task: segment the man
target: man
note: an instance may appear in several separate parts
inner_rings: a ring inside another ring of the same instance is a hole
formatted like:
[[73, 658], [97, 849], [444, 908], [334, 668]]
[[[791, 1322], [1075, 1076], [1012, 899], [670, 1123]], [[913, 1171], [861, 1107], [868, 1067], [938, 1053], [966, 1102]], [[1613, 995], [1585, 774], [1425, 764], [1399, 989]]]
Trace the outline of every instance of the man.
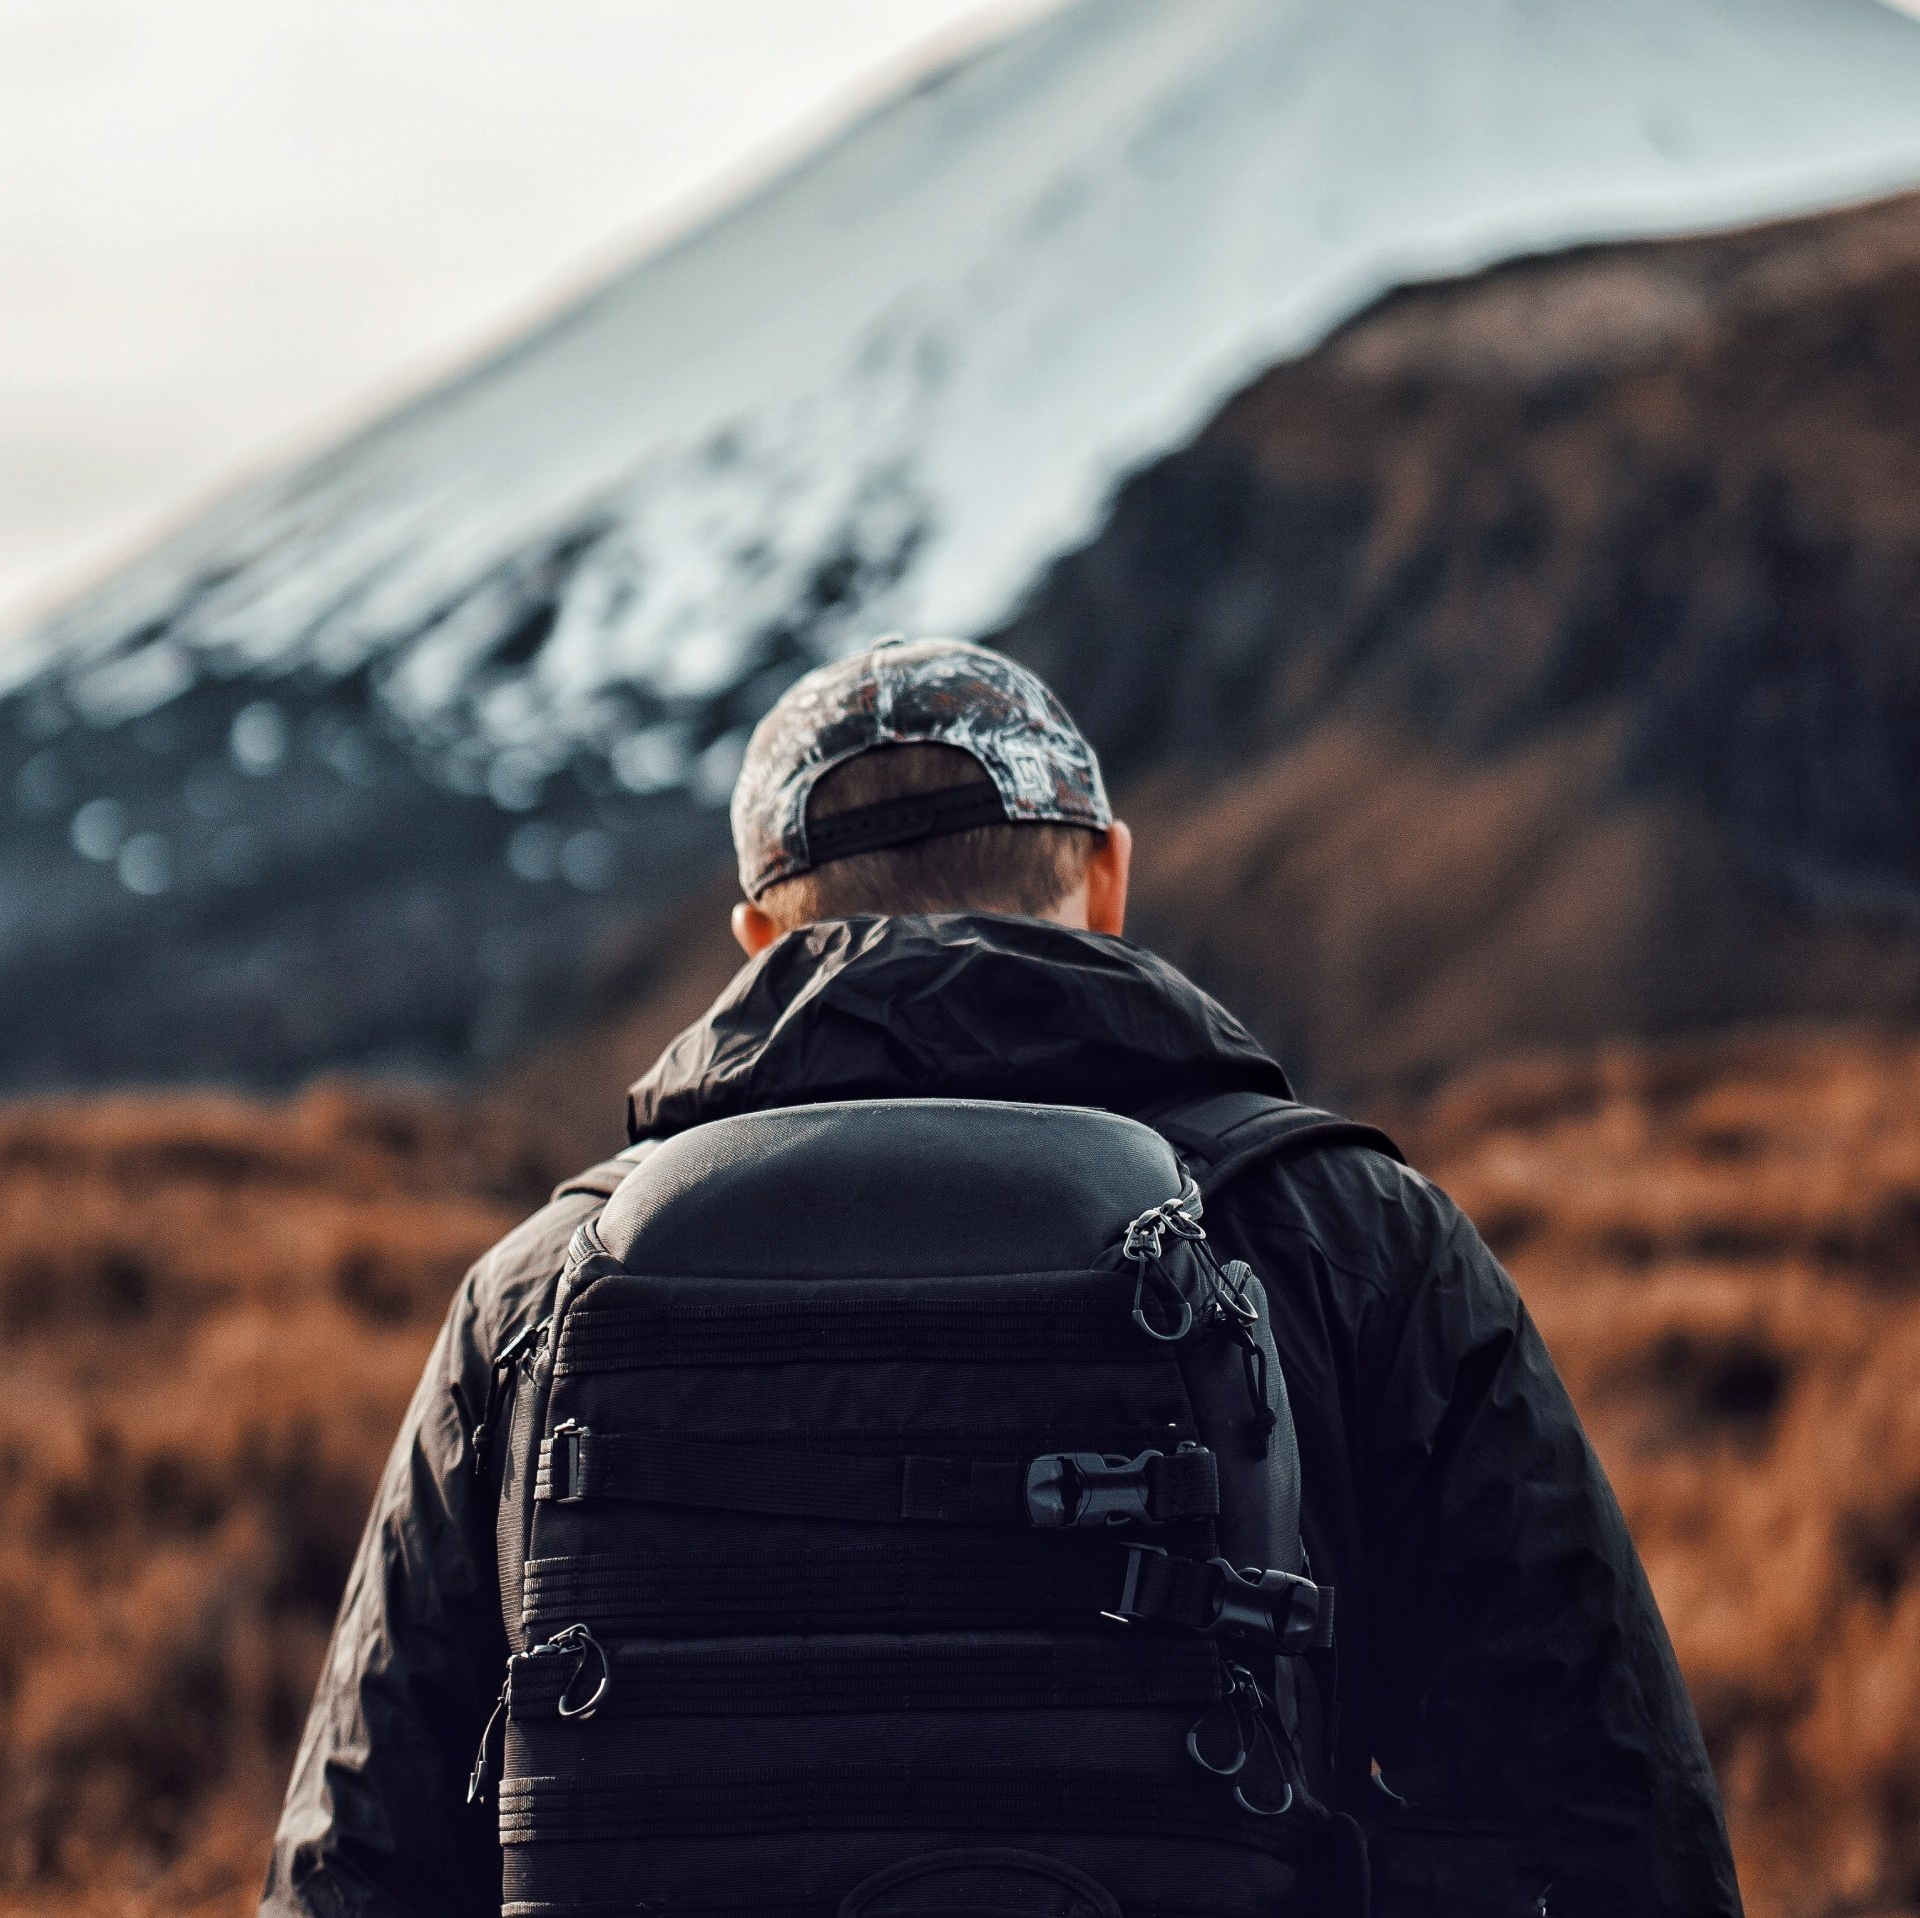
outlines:
[[[1211, 1240], [1269, 1277], [1269, 1311], [1296, 1424], [1314, 1572], [1339, 1590], [1341, 1810], [1366, 1828], [1381, 1918], [1549, 1912], [1560, 1918], [1714, 1918], [1740, 1909], [1714, 1784], [1672, 1653], [1616, 1505], [1513, 1285], [1445, 1195], [1377, 1150], [1338, 1141], [1248, 1170], [1207, 1206]], [[1000, 655], [951, 642], [887, 643], [800, 680], [756, 729], [733, 799], [742, 891], [732, 924], [750, 964], [632, 1090], [628, 1129], [637, 1142], [742, 1112], [836, 1100], [931, 1095], [1101, 1107], [1149, 1119], [1226, 1094], [1290, 1097], [1284, 1075], [1230, 1015], [1153, 956], [1123, 941], [1132, 840], [1110, 812], [1093, 752], [1043, 685]], [[497, 1911], [501, 1860], [488, 1815], [466, 1805], [465, 1779], [507, 1657], [495, 1564], [496, 1491], [483, 1434], [502, 1345], [544, 1313], [571, 1235], [603, 1203], [606, 1179], [563, 1190], [476, 1266], [457, 1295], [380, 1489], [297, 1761], [262, 1910], [332, 1917]]]

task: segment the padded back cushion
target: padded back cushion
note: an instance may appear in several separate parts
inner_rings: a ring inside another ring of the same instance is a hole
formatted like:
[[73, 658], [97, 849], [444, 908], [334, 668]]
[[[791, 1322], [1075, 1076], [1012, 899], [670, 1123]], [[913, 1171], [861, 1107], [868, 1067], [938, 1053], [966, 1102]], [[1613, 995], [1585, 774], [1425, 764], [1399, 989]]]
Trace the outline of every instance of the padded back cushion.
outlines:
[[1178, 1194], [1183, 1178], [1164, 1140], [1137, 1121], [1094, 1109], [929, 1098], [835, 1103], [774, 1109], [713, 1121], [674, 1136], [643, 1160], [609, 1201], [599, 1227], [606, 1246], [632, 1271], [668, 1276], [883, 1275], [927, 1277], [1081, 1269], [1117, 1242], [1132, 1217]]

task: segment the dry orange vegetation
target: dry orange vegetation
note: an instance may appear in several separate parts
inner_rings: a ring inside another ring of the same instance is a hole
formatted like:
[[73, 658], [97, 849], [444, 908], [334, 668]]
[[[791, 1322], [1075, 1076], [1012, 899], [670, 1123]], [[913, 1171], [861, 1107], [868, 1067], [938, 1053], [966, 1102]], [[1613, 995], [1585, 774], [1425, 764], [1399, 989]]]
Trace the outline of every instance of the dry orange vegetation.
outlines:
[[372, 1484], [447, 1297], [463, 1268], [541, 1192], [491, 1129], [469, 1141], [454, 1112], [420, 1100], [318, 1090], [287, 1106], [214, 1096], [127, 1097], [17, 1106], [0, 1115], [0, 1331], [8, 1357], [0, 1413], [0, 1903], [9, 1911], [102, 1914], [241, 1913], [249, 1908], [288, 1763]]
[[1462, 1201], [1515, 1272], [1607, 1463], [1664, 1609], [1720, 1774], [1754, 1918], [1886, 1918], [1920, 1911], [1920, 1043], [1784, 1035], [1690, 1046], [1608, 1049], [1588, 1061], [1507, 1068], [1457, 1085], [1417, 1128], [1418, 1156]]
[[[0, 1110], [0, 1324], [8, 1369], [0, 1432], [0, 1907], [24, 1914], [237, 1914], [248, 1910], [282, 1779], [366, 1497], [448, 1291], [466, 1262], [541, 1192], [547, 1173], [504, 1122], [419, 1095], [322, 1089], [282, 1106], [209, 1095], [48, 1102]], [[1920, 1914], [1920, 1042], [1861, 1036], [1784, 1035], [1516, 1065], [1458, 1082], [1405, 1130], [1420, 1160], [1472, 1209], [1516, 1271], [1602, 1446], [1664, 1603], [1720, 1767], [1755, 1918]]]

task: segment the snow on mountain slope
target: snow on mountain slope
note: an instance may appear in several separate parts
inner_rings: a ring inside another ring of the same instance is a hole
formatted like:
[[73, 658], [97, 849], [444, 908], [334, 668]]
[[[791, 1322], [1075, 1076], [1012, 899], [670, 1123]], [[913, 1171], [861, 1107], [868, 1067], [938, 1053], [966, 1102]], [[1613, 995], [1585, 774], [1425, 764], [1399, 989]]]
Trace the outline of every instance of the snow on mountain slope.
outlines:
[[[298, 471], [248, 488], [0, 656], [0, 683], [58, 680], [83, 715], [108, 722], [160, 705], [199, 676], [369, 673], [381, 708], [435, 751], [509, 757], [507, 783], [525, 788], [578, 751], [610, 752], [630, 788], [676, 782], [711, 739], [706, 696], [887, 625], [980, 632], [1008, 613], [1048, 558], [1086, 533], [1120, 473], [1184, 436], [1259, 367], [1301, 349], [1387, 286], [1566, 241], [1722, 225], [1920, 180], [1920, 28], [1865, 0], [1166, 0], [1085, 1], [906, 94], [738, 208], [628, 272], [504, 352]], [[706, 784], [724, 785], [726, 741], [706, 762]]]
[[[1920, 180], [1920, 25], [1864, 0], [1085, 0], [885, 106], [790, 174], [462, 375], [303, 467], [249, 486], [0, 655], [0, 1005], [0, 1086], [180, 1076], [288, 1080], [325, 1065], [473, 1066], [582, 1016], [634, 928], [720, 866], [724, 799], [747, 727], [797, 670], [884, 627], [1001, 632], [1056, 558], [1094, 532], [1119, 481], [1175, 449], [1266, 366], [1303, 352], [1387, 286], [1577, 241], [1689, 230], [1831, 204]], [[1107, 698], [1180, 634], [1141, 615], [1074, 639], [1078, 698], [1104, 747]], [[1219, 528], [1169, 529], [1191, 582], [1208, 573]], [[1204, 648], [1177, 664], [1188, 694], [1225, 697]]]

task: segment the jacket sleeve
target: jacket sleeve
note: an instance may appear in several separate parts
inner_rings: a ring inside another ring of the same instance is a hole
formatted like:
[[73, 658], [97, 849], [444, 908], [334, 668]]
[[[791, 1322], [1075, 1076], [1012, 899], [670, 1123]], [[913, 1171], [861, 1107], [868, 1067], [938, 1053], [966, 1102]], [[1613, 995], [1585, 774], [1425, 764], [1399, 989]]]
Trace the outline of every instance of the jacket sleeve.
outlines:
[[351, 1571], [276, 1833], [260, 1912], [272, 1918], [494, 1918], [500, 1903], [500, 1855], [491, 1812], [465, 1803], [467, 1771], [502, 1680], [507, 1649], [499, 1608], [494, 1539], [495, 1485], [474, 1471], [470, 1436], [485, 1407], [493, 1353], [550, 1289], [572, 1225], [590, 1205], [577, 1200], [537, 1214], [473, 1268], [454, 1299], [391, 1452]]
[[[1684, 1683], [1620, 1510], [1549, 1355], [1511, 1281], [1458, 1210], [1436, 1188], [1375, 1158], [1367, 1175], [1392, 1195], [1412, 1269], [1389, 1273], [1356, 1330], [1356, 1392], [1366, 1436], [1359, 1463], [1361, 1515], [1386, 1693], [1376, 1693], [1376, 1759], [1409, 1809], [1384, 1822], [1378, 1847], [1386, 1912], [1546, 1911], [1554, 1918], [1727, 1918], [1741, 1909], [1717, 1791]], [[1519, 1901], [1483, 1906], [1457, 1878], [1491, 1880], [1470, 1865], [1477, 1842], [1508, 1852]]]

